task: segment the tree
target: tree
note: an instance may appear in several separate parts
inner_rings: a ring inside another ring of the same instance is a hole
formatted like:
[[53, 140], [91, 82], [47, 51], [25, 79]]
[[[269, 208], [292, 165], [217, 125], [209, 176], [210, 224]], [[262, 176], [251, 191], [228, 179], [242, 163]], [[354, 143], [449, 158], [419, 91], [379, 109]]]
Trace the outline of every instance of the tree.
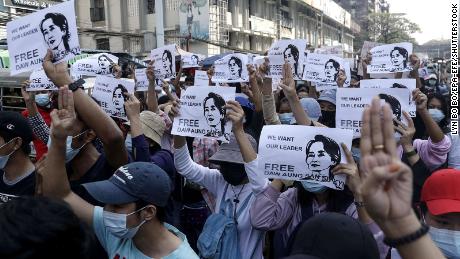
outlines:
[[374, 41], [388, 44], [402, 42], [410, 42], [414, 44], [417, 44], [416, 40], [410, 35], [417, 32], [421, 32], [420, 28], [417, 24], [412, 22], [404, 16], [406, 14], [388, 13], [373, 13], [368, 16], [368, 31], [370, 39]]

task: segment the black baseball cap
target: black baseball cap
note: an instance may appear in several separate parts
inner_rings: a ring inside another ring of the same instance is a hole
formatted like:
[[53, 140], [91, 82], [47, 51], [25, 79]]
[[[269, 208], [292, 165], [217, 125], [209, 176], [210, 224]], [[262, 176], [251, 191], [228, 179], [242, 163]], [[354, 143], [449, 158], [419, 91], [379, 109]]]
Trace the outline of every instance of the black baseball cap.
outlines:
[[33, 139], [33, 133], [31, 128], [27, 120], [17, 112], [6, 111], [2, 111], [0, 114], [0, 134], [3, 138], [12, 139], [18, 137], [22, 139], [24, 145], [28, 145]]
[[89, 183], [83, 185], [92, 197], [104, 204], [121, 204], [135, 202], [141, 200], [154, 205], [165, 207], [172, 191], [172, 184], [170, 179], [166, 172], [156, 165], [152, 163], [144, 162], [134, 162], [121, 167], [115, 171], [114, 175], [107, 180]]
[[292, 248], [289, 256], [283, 259], [342, 259], [346, 258], [361, 259], [379, 259], [379, 252], [376, 241], [368, 227], [357, 220], [349, 216], [337, 213], [323, 213], [315, 216], [303, 223], [296, 234], [292, 242]]

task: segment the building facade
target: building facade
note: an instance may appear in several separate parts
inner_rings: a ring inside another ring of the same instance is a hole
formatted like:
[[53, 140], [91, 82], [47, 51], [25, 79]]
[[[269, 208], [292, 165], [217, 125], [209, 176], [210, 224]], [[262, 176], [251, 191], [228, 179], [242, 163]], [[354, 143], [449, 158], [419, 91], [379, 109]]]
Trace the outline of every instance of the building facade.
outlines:
[[[75, 0], [80, 42], [82, 49], [91, 49], [108, 50], [114, 52], [127, 52], [137, 57], [146, 57], [150, 51], [163, 43], [158, 41], [164, 38], [164, 45], [174, 43], [192, 52], [208, 55], [218, 54], [233, 50], [260, 53], [265, 52], [276, 39], [294, 39], [298, 38], [307, 39], [312, 47], [341, 45], [344, 50], [344, 57], [353, 57], [353, 44], [355, 36], [360, 33], [360, 27], [358, 22], [352, 19], [352, 14], [332, 0], [211, 0], [192, 1], [196, 3], [200, 2], [204, 7], [197, 12], [201, 15], [205, 14], [209, 24], [205, 37], [197, 38], [183, 33], [181, 22], [190, 20], [189, 31], [195, 30], [195, 26], [202, 26], [204, 21], [191, 21], [198, 15], [189, 0]], [[15, 17], [19, 10], [31, 11], [18, 5], [14, 6], [0, 6], [0, 14], [9, 14], [10, 19]], [[60, 2], [58, 1], [36, 1], [40, 2]], [[157, 28], [155, 24], [162, 25]]]

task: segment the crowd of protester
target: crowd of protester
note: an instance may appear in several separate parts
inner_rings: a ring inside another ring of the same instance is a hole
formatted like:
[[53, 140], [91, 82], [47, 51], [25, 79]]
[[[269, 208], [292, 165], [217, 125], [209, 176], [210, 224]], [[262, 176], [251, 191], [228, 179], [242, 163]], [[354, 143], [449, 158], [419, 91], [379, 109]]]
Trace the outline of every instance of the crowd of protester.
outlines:
[[[395, 119], [389, 104], [382, 105], [378, 96], [364, 112], [360, 138], [354, 139], [351, 149], [342, 144], [347, 160], [335, 166], [331, 174], [345, 174], [347, 178], [345, 190], [335, 190], [318, 183], [306, 181], [269, 180], [258, 170], [257, 148], [263, 125], [290, 124], [334, 128], [336, 119], [336, 90], [317, 91], [310, 81], [294, 81], [288, 62], [283, 67], [284, 75], [278, 90], [273, 91], [272, 79], [268, 77], [269, 59], [259, 66], [248, 65], [249, 82], [226, 85], [237, 89], [237, 99], [225, 103], [226, 119], [233, 122], [233, 131], [227, 144], [212, 138], [191, 138], [171, 134], [172, 122], [180, 112], [179, 102], [182, 91], [193, 84], [194, 69], [179, 69], [175, 79], [157, 86], [151, 61], [147, 68], [149, 91], [135, 94], [126, 93], [124, 106], [129, 122], [110, 117], [81, 87], [74, 88], [66, 63], [54, 64], [49, 51], [43, 65], [46, 74], [60, 89], [56, 92], [25, 92], [26, 81], [22, 93], [27, 109], [22, 113], [0, 111], [0, 242], [0, 258], [230, 258], [319, 258], [324, 259], [347, 258], [415, 258], [419, 259], [460, 258], [460, 139], [450, 133], [448, 98], [434, 90], [441, 82], [435, 74], [422, 79], [418, 73], [422, 61], [415, 55], [409, 56], [413, 69], [408, 76], [417, 80], [417, 88], [411, 94], [416, 106], [416, 117], [401, 113], [407, 124]], [[371, 59], [363, 56], [363, 78], [352, 70], [351, 87], [359, 87], [360, 80], [371, 78], [365, 69]], [[115, 67], [116, 77], [134, 78], [134, 67], [122, 73], [120, 67]], [[338, 87], [342, 87], [345, 75], [342, 70], [337, 78]], [[31, 141], [36, 152], [36, 161], [30, 160]], [[210, 87], [213, 67], [203, 67], [208, 72]], [[395, 132], [400, 132], [400, 138], [395, 138]], [[179, 80], [184, 75], [185, 83]]]

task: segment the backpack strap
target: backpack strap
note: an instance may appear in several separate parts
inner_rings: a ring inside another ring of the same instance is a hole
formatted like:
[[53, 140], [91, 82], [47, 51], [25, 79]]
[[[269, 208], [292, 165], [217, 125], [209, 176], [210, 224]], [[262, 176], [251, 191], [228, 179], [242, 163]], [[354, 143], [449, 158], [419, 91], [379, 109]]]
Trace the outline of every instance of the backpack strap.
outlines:
[[239, 209], [238, 209], [236, 217], [237, 218], [239, 217], [248, 205], [249, 201], [253, 194], [252, 191], [244, 201]]
[[225, 215], [226, 209], [224, 206], [225, 201], [226, 193], [228, 189], [229, 184], [227, 183], [225, 186], [224, 192], [222, 196], [220, 204], [219, 211], [218, 213], [222, 212], [223, 215]]

